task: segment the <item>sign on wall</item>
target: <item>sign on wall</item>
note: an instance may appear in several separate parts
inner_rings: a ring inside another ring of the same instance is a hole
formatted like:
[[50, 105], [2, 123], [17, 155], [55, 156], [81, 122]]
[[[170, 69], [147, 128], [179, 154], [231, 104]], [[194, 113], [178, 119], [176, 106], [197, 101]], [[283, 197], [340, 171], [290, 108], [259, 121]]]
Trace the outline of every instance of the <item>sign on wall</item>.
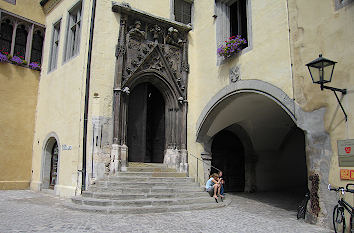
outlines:
[[343, 180], [354, 180], [354, 170], [348, 169], [340, 169], [340, 179]]
[[342, 167], [354, 167], [354, 139], [350, 139], [346, 140], [338, 140], [337, 143], [338, 148], [339, 166]]

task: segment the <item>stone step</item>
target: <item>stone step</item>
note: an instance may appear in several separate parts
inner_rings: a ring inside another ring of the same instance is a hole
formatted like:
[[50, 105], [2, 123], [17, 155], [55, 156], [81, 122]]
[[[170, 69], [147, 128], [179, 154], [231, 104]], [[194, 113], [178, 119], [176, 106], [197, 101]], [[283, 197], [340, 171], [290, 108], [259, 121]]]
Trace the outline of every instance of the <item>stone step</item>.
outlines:
[[131, 182], [121, 181], [123, 182], [115, 181], [97, 181], [95, 187], [119, 187], [134, 188], [138, 187], [143, 188], [150, 188], [154, 187], [169, 188], [177, 187], [181, 188], [186, 187], [199, 187], [199, 184], [192, 182], [152, 182], [154, 181], [146, 182]]
[[104, 199], [94, 198], [80, 197], [80, 196], [72, 198], [72, 202], [76, 204], [82, 205], [103, 206], [121, 206], [119, 207], [134, 206], [138, 207], [147, 206], [159, 206], [182, 205], [198, 203], [215, 203], [214, 199], [206, 195], [201, 196], [203, 197], [181, 198], [173, 198], [163, 199], [149, 198], [145, 199], [125, 200], [118, 200]]
[[156, 213], [173, 212], [186, 211], [206, 209], [210, 209], [224, 207], [230, 204], [231, 200], [227, 200], [217, 203], [215, 202], [187, 204], [188, 205], [173, 205], [165, 206], [167, 205], [162, 206], [156, 205], [158, 206], [148, 206], [136, 207], [132, 206], [128, 207], [122, 206], [99, 206], [83, 205], [72, 203], [71, 201], [64, 204], [64, 207], [74, 210], [89, 212], [103, 213], [108, 214], [137, 214]]
[[105, 190], [99, 189], [101, 190], [93, 191], [84, 191], [82, 194], [83, 197], [89, 197], [102, 199], [123, 200], [131, 200], [147, 198], [165, 199], [168, 198], [189, 198], [199, 196], [206, 196], [204, 195], [210, 196], [204, 191], [197, 192], [183, 193], [152, 193], [148, 194], [146, 193], [134, 194], [130, 194], [118, 193], [107, 190]]
[[176, 169], [172, 168], [162, 167], [128, 167], [127, 170], [127, 172], [176, 172]]
[[186, 173], [182, 172], [119, 172], [117, 175], [117, 177], [137, 176], [139, 177], [143, 176], [144, 177], [186, 177], [187, 175]]
[[128, 165], [128, 167], [146, 167], [161, 168], [167, 168], [167, 165], [162, 163], [150, 163], [134, 162], [129, 162]]
[[113, 187], [109, 186], [107, 187], [92, 187], [88, 190], [93, 191], [97, 191], [102, 190], [109, 191], [122, 194], [142, 194], [147, 193], [145, 194], [164, 193], [170, 193], [191, 192], [198, 192], [203, 191], [203, 188], [197, 186], [191, 187], [178, 188], [178, 187], [171, 188], [167, 188], [153, 187], [149, 188], [137, 187], [132, 188], [122, 187]]
[[122, 175], [118, 176], [110, 176], [102, 180], [102, 181], [106, 181], [129, 182], [194, 182], [195, 179], [190, 177], [153, 177], [133, 176], [127, 176]]

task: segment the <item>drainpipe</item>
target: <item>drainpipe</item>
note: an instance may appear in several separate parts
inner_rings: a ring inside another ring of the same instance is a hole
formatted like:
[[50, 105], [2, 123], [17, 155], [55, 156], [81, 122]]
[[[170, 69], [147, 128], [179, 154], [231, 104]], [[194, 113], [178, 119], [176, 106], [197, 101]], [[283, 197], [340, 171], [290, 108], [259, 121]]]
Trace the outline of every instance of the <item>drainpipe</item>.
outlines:
[[86, 156], [87, 150], [86, 152], [87, 142], [87, 136], [88, 114], [89, 101], [90, 81], [91, 66], [92, 50], [92, 46], [93, 36], [94, 26], [96, 7], [96, 0], [93, 0], [92, 5], [91, 23], [90, 26], [89, 45], [87, 62], [86, 81], [85, 97], [84, 116], [83, 138], [83, 154], [82, 175], [82, 182], [81, 193], [86, 187]]

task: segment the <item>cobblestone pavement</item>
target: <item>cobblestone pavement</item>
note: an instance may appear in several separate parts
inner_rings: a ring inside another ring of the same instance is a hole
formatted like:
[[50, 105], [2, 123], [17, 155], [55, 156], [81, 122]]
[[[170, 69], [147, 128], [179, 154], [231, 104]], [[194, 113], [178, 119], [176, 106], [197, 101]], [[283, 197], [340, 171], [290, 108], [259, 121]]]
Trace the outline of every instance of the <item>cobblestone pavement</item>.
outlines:
[[306, 223], [296, 219], [296, 213], [285, 208], [269, 204], [266, 197], [260, 194], [256, 195], [236, 194], [228, 194], [227, 198], [231, 198], [232, 202], [230, 206], [218, 209], [157, 214], [129, 215], [107, 215], [103, 214], [79, 212], [66, 209], [60, 206], [63, 200], [49, 194], [32, 192], [28, 190], [22, 191], [0, 191], [0, 233], [13, 232], [108, 232], [212, 232], [253, 233], [257, 232], [278, 233], [295, 232], [302, 233], [309, 232], [318, 233], [331, 232], [330, 230]]

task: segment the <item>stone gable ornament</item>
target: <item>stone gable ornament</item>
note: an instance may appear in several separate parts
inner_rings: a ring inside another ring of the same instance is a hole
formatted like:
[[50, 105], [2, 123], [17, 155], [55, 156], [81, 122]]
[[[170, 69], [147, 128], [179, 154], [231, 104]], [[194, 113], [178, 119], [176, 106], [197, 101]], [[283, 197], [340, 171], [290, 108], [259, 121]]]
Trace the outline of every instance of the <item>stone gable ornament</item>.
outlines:
[[229, 79], [230, 77], [230, 82], [233, 83], [237, 82], [240, 78], [240, 66], [236, 66], [230, 69]]
[[129, 38], [135, 39], [136, 40], [141, 41], [145, 40], [145, 35], [146, 33], [144, 31], [140, 30], [141, 26], [141, 23], [138, 19], [134, 24], [134, 28], [131, 29], [128, 33]]
[[181, 47], [183, 42], [182, 39], [179, 38], [179, 34], [178, 30], [172, 27], [171, 26], [168, 30], [168, 33], [165, 39], [167, 44], [173, 45], [176, 46]]

